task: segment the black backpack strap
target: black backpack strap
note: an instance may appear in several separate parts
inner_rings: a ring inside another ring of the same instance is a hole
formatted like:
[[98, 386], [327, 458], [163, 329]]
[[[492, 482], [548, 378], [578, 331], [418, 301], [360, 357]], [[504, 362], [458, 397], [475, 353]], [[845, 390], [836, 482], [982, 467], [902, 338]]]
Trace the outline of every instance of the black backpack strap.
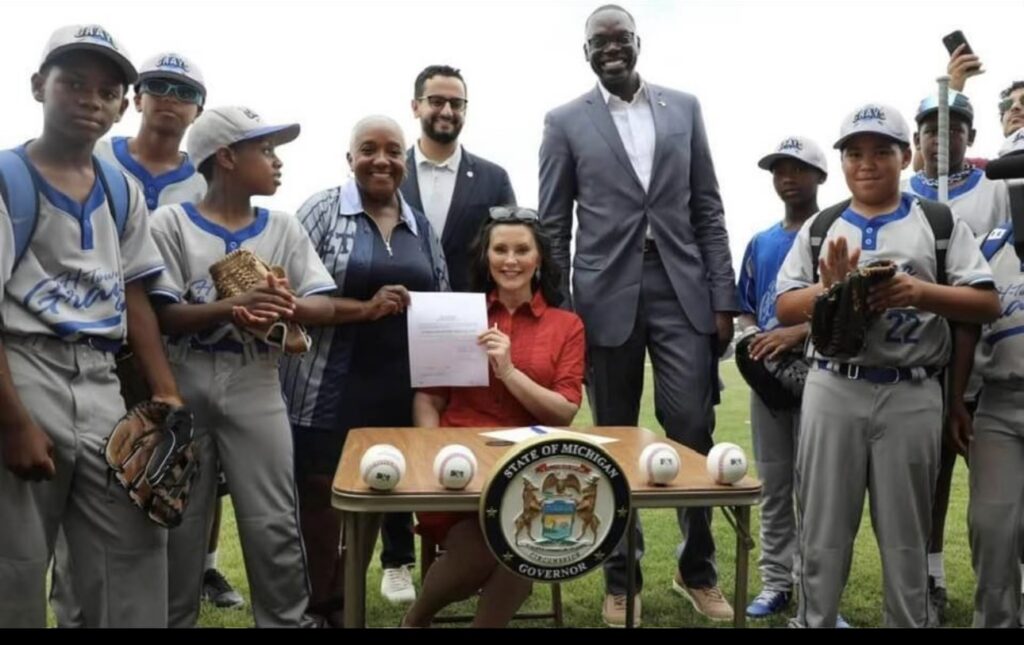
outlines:
[[1019, 257], [1024, 258], [1024, 183], [1008, 183], [1008, 189], [1010, 202], [1011, 220], [1013, 224], [1016, 251]]
[[828, 232], [832, 225], [850, 205], [851, 200], [845, 200], [820, 211], [811, 224], [809, 231], [809, 238], [811, 246], [812, 268], [812, 283], [817, 283], [819, 278], [819, 260], [823, 244]]
[[922, 198], [917, 199], [931, 227], [935, 240], [936, 266], [936, 284], [947, 285], [946, 259], [948, 248], [954, 228], [954, 220], [952, 212], [948, 206], [942, 203]]

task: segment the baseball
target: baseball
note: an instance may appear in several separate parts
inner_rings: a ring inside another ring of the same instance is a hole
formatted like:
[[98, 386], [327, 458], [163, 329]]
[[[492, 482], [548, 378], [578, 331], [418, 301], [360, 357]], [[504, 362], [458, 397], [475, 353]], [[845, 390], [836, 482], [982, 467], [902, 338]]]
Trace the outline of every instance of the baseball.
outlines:
[[477, 461], [475, 455], [468, 447], [458, 444], [451, 444], [445, 446], [438, 451], [433, 464], [435, 475], [440, 485], [447, 489], [458, 490], [465, 488], [474, 477], [477, 467]]
[[680, 459], [676, 450], [667, 443], [657, 442], [645, 447], [639, 458], [639, 470], [644, 480], [653, 485], [665, 485], [671, 483], [679, 473], [680, 467]]
[[736, 483], [746, 475], [748, 468], [748, 463], [744, 452], [737, 444], [724, 442], [716, 444], [707, 455], [707, 469], [710, 476], [716, 483], [727, 485]]
[[360, 462], [360, 468], [362, 479], [371, 489], [379, 491], [388, 491], [395, 488], [405, 473], [406, 465], [405, 459], [401, 452], [394, 446], [389, 444], [377, 444], [367, 449]]

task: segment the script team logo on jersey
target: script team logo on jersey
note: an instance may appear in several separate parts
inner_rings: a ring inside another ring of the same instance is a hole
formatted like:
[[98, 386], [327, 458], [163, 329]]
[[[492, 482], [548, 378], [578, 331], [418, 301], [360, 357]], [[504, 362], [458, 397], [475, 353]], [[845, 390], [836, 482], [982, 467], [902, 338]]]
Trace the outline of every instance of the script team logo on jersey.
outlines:
[[517, 447], [496, 466], [481, 499], [481, 519], [487, 543], [500, 562], [510, 570], [524, 577], [540, 581], [568, 580], [584, 574], [600, 566], [625, 534], [630, 512], [630, 492], [625, 473], [609, 454], [597, 444], [584, 439], [559, 437], [557, 433]]
[[91, 25], [82, 27], [76, 32], [74, 37], [77, 39], [85, 38], [102, 41], [107, 45], [115, 49], [118, 49], [111, 35], [99, 25]]
[[853, 124], [856, 125], [863, 121], [876, 121], [880, 124], [885, 124], [887, 118], [884, 110], [877, 106], [867, 106], [856, 113], [853, 119]]

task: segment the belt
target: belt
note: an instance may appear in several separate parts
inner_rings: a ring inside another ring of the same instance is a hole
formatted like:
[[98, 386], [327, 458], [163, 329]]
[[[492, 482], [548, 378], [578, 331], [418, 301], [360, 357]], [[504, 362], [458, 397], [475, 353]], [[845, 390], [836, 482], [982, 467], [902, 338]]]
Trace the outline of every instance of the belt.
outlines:
[[30, 342], [34, 340], [84, 346], [101, 352], [115, 354], [124, 346], [124, 342], [119, 339], [113, 339], [89, 335], [86, 335], [74, 340], [70, 340], [56, 336], [44, 334], [6, 334], [3, 338], [19, 339], [26, 342]]
[[643, 252], [646, 254], [654, 254], [658, 253], [657, 246], [653, 238], [645, 238], [643, 245]]
[[903, 381], [922, 381], [938, 374], [940, 370], [934, 367], [897, 368], [893, 367], [876, 367], [834, 362], [825, 360], [817, 360], [817, 368], [829, 371], [852, 380], [864, 380], [874, 384], [893, 384]]
[[241, 343], [233, 339], [225, 338], [210, 344], [201, 343], [194, 339], [190, 341], [190, 348], [211, 353], [224, 352], [238, 354], [243, 354], [247, 351], [255, 351], [258, 353], [269, 353], [270, 349], [267, 345], [261, 343], [249, 345]]

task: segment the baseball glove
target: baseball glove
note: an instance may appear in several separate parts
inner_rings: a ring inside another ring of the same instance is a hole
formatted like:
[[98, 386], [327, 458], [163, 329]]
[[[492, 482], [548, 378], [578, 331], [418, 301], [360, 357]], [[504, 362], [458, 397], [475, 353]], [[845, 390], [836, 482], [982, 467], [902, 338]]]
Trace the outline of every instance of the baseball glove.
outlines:
[[127, 490], [130, 499], [147, 514], [151, 520], [164, 527], [173, 528], [180, 524], [187, 505], [191, 487], [200, 470], [193, 440], [192, 413], [185, 408], [154, 401], [145, 401], [131, 408], [116, 425], [106, 441], [104, 456], [117, 481]]
[[896, 265], [890, 261], [878, 261], [853, 270], [842, 280], [835, 283], [815, 301], [811, 324], [811, 338], [817, 352], [825, 356], [850, 359], [860, 353], [865, 343], [867, 330], [878, 314], [869, 310], [867, 303], [870, 287], [892, 278], [896, 272]]
[[[256, 255], [247, 249], [239, 249], [230, 253], [210, 267], [210, 272], [216, 288], [219, 299], [230, 298], [247, 292], [257, 287], [266, 285], [268, 273], [282, 279], [286, 277], [282, 267], [269, 265]], [[298, 323], [280, 320], [271, 324], [257, 327], [247, 327], [246, 330], [269, 345], [276, 347], [287, 353], [294, 354], [302, 354], [310, 349], [310, 338], [305, 329]]]
[[775, 360], [753, 360], [750, 355], [750, 345], [755, 335], [761, 331], [753, 326], [741, 336], [735, 345], [735, 361], [738, 369], [746, 382], [770, 410], [777, 411], [796, 409], [800, 406], [804, 383], [808, 369], [808, 364], [799, 351], [792, 351]]

